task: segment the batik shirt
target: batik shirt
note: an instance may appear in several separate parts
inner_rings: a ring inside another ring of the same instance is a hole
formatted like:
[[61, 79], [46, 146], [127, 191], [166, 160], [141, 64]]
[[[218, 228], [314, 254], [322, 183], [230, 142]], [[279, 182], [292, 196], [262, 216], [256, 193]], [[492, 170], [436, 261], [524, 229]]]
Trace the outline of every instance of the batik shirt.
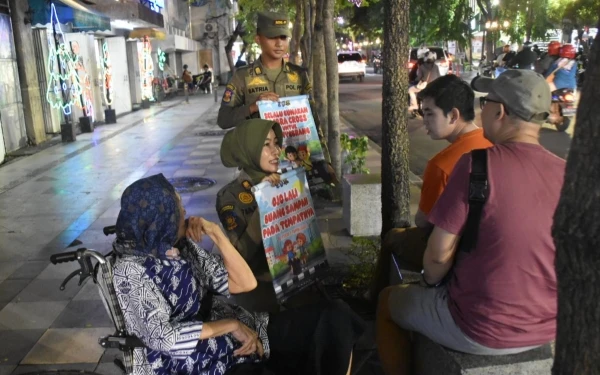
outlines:
[[[229, 298], [228, 274], [219, 256], [208, 253], [188, 240], [186, 246], [181, 250], [182, 258], [165, 260], [153, 257], [127, 256], [117, 260], [114, 269], [114, 282], [119, 304], [123, 312], [128, 333], [139, 338], [148, 348], [136, 348], [134, 352], [134, 375], [221, 375], [235, 365], [241, 363], [257, 362], [261, 360], [257, 355], [233, 357], [234, 350], [241, 346], [230, 334], [203, 340], [199, 340], [204, 321], [198, 316], [202, 299], [208, 291]], [[264, 313], [252, 314], [238, 306], [228, 304], [219, 298], [213, 298], [213, 305], [205, 322], [226, 319], [236, 319], [255, 330], [263, 344], [266, 359], [269, 355], [269, 345], [267, 335], [268, 314]]]

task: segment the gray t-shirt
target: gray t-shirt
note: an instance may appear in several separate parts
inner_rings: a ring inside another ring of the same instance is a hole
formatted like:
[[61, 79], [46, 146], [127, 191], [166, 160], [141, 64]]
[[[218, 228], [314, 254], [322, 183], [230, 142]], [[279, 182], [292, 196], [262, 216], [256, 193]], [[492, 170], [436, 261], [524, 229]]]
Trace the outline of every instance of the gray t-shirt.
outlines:
[[417, 73], [417, 81], [425, 81], [429, 83], [441, 76], [439, 68], [436, 63], [424, 63], [419, 66]]

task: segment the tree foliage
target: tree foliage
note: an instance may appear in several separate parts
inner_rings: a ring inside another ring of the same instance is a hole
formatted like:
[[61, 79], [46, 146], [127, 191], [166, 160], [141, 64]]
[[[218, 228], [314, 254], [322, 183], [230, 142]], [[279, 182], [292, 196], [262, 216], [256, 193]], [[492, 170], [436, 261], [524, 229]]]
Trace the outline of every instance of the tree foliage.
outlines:
[[[473, 17], [473, 13], [468, 0], [415, 0], [410, 2], [410, 44], [414, 46], [422, 43], [429, 44], [439, 44], [449, 40], [456, 40], [461, 45], [468, 45], [470, 38], [469, 20]], [[384, 15], [384, 9], [382, 0], [371, 0], [368, 4], [354, 9], [351, 19], [351, 27], [356, 34], [362, 34], [367, 38], [372, 40], [378, 37], [382, 38], [382, 24], [381, 20]]]

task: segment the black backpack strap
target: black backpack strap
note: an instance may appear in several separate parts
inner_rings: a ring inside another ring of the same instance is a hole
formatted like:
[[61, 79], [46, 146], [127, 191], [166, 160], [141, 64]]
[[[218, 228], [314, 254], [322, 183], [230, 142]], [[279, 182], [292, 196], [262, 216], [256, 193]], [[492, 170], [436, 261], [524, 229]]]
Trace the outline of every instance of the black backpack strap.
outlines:
[[489, 186], [487, 176], [487, 149], [478, 149], [471, 152], [471, 171], [469, 181], [469, 192], [468, 199], [469, 209], [466, 223], [460, 243], [459, 250], [468, 253], [474, 248], [477, 243], [480, 222], [484, 205], [488, 197], [489, 191]]

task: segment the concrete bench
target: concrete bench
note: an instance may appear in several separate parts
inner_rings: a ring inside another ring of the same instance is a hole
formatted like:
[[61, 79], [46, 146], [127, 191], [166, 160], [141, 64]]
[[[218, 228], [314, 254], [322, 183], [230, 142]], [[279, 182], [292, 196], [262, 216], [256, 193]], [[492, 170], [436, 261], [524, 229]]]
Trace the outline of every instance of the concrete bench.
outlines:
[[380, 236], [382, 224], [381, 209], [381, 174], [348, 174], [343, 176], [343, 215], [344, 223], [351, 236]]
[[546, 375], [551, 373], [554, 349], [551, 343], [532, 350], [514, 355], [494, 356], [479, 356], [462, 353], [447, 349], [420, 334], [414, 336], [413, 355], [415, 369], [414, 373], [420, 375], [517, 375]]
[[[416, 333], [414, 336], [413, 355], [415, 370], [414, 374], [423, 375], [510, 375], [545, 375], [550, 374], [553, 362], [554, 349], [553, 344], [548, 344], [532, 350], [514, 355], [496, 356], [480, 356], [457, 352], [446, 348], [432, 341], [423, 335]], [[390, 270], [390, 284], [395, 285], [401, 283], [418, 283], [421, 277], [420, 273], [402, 270], [403, 281], [399, 276], [398, 271], [392, 258], [392, 264]]]

